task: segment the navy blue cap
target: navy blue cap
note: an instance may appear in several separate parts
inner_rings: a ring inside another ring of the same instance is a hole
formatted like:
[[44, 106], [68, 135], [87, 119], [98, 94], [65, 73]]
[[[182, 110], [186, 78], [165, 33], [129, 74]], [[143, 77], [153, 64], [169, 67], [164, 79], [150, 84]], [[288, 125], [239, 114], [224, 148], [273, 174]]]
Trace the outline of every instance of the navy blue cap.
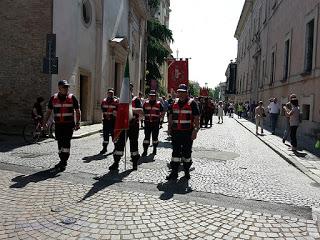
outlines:
[[177, 90], [177, 92], [187, 92], [188, 90], [188, 86], [185, 84], [180, 84]]
[[68, 80], [61, 80], [58, 82], [58, 86], [69, 86], [70, 84], [66, 81]]
[[156, 91], [154, 90], [150, 90], [149, 95], [150, 96], [156, 96]]

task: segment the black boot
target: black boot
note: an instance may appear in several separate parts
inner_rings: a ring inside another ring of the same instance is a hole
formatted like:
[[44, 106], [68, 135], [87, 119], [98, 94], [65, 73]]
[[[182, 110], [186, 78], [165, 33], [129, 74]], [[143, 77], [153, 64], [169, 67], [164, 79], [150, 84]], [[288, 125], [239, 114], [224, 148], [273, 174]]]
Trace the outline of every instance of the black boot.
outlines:
[[188, 180], [190, 179], [190, 168], [192, 164], [192, 162], [183, 162], [184, 171], [185, 175], [184, 177]]
[[122, 158], [118, 156], [114, 156], [114, 162], [109, 168], [110, 171], [114, 171], [118, 170], [119, 166], [120, 158]]
[[144, 148], [144, 152], [143, 150], [142, 157], [143, 157], [147, 156], [148, 146], [143, 146]]
[[166, 180], [176, 180], [178, 177], [178, 171], [180, 163], [178, 162], [170, 162], [171, 169], [171, 173], [166, 177]]
[[153, 146], [153, 155], [156, 155], [157, 153], [157, 146]]
[[103, 149], [101, 150], [99, 154], [105, 154], [107, 151], [107, 145], [103, 145]]
[[132, 170], [136, 171], [137, 170], [138, 162], [139, 158], [140, 160], [140, 156], [139, 155], [137, 156], [132, 157]]
[[54, 166], [56, 167], [54, 167], [56, 171], [62, 172], [65, 171], [67, 165], [67, 161], [65, 159], [61, 159], [59, 163]]

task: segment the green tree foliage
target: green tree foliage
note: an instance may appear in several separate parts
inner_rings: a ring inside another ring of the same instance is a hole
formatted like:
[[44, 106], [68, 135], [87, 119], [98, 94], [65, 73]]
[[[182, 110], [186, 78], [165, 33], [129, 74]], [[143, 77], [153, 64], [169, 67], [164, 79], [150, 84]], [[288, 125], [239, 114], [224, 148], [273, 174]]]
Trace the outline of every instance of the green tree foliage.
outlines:
[[[160, 66], [163, 64], [167, 57], [169, 57], [170, 53], [169, 49], [166, 48], [165, 45], [173, 41], [172, 31], [165, 26], [161, 24], [158, 20], [153, 18], [153, 19], [149, 20], [147, 24], [147, 35], [148, 39], [147, 54], [147, 73], [146, 75], [147, 85], [150, 85], [150, 80], [154, 79], [158, 80], [161, 79]], [[151, 10], [151, 13], [156, 12], [159, 6], [160, 0], [149, 0], [148, 3]]]
[[217, 86], [213, 89], [212, 94], [214, 96], [212, 96], [214, 100], [218, 100], [217, 101], [219, 100], [219, 96], [220, 88], [221, 87]]
[[190, 95], [195, 96], [199, 96], [200, 90], [200, 86], [198, 82], [193, 81], [189, 81], [189, 91]]

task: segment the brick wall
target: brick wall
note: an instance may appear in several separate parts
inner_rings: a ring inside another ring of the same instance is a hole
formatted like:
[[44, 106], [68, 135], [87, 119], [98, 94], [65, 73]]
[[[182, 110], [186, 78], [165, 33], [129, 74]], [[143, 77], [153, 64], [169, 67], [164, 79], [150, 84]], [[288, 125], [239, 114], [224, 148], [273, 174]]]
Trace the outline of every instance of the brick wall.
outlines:
[[50, 88], [51, 76], [42, 73], [42, 60], [46, 53], [46, 34], [52, 31], [52, 0], [29, 0], [25, 1], [17, 0], [1, 0], [0, 3], [0, 97], [0, 131], [19, 131], [21, 125], [30, 119], [30, 113], [34, 102], [37, 97], [42, 96], [47, 100], [50, 95]]

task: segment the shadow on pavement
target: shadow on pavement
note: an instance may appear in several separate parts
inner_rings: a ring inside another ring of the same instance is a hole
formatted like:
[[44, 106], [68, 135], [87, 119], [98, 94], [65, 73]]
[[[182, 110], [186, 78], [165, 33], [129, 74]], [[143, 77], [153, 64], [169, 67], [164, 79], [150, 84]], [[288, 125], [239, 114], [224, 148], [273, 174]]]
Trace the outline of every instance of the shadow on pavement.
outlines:
[[301, 158], [305, 158], [308, 154], [306, 153], [295, 151], [293, 151], [294, 155], [296, 155], [296, 156]]
[[166, 142], [159, 141], [158, 147], [161, 148], [172, 148], [171, 142], [168, 141]]
[[10, 181], [14, 182], [16, 182], [9, 187], [11, 188], [22, 188], [26, 186], [28, 184], [32, 182], [36, 183], [42, 181], [44, 181], [48, 179], [58, 177], [59, 175], [59, 171], [57, 171], [53, 168], [49, 169], [35, 173], [31, 175], [26, 175], [28, 176], [23, 175], [17, 176]]
[[100, 177], [96, 177], [93, 179], [98, 180], [98, 181], [94, 183], [92, 187], [84, 197], [79, 202], [83, 201], [97, 193], [105, 188], [112, 185], [116, 183], [122, 182], [122, 180], [130, 174], [133, 170], [131, 169], [120, 173], [120, 175], [118, 171], [110, 171], [106, 174]]
[[29, 145], [33, 145], [28, 143], [23, 139], [22, 135], [20, 136], [15, 136], [0, 134], [0, 152], [9, 152], [15, 149]]
[[109, 152], [111, 153], [103, 154], [97, 154], [90, 156], [83, 157], [82, 160], [84, 160], [84, 163], [90, 163], [92, 161], [102, 160], [106, 158], [108, 156], [113, 154], [113, 152]]
[[151, 154], [147, 155], [149, 156], [144, 156], [140, 157], [140, 159], [138, 161], [138, 165], [140, 165], [144, 163], [148, 163], [156, 161], [154, 159], [155, 155]]
[[193, 191], [189, 185], [189, 181], [185, 178], [183, 177], [176, 181], [170, 181], [163, 183], [159, 183], [157, 186], [158, 190], [164, 192], [160, 195], [160, 199], [163, 200], [167, 200], [171, 199], [174, 195], [175, 194], [187, 194]]

